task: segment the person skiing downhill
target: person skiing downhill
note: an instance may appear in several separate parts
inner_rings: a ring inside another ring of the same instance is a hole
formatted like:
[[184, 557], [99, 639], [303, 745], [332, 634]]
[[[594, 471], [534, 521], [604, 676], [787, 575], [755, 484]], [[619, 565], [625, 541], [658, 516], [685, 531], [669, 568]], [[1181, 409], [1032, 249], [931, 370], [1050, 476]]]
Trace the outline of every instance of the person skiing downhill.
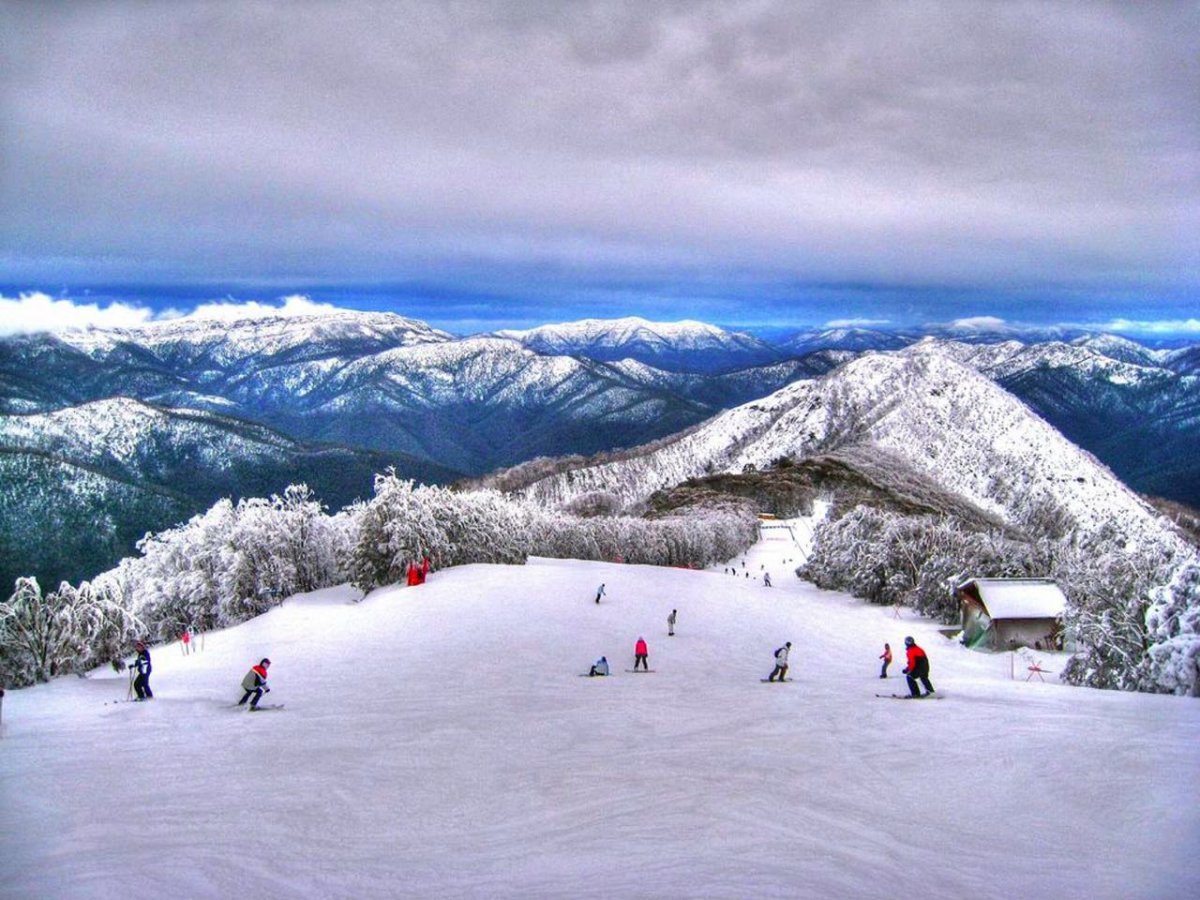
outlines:
[[245, 693], [238, 702], [238, 706], [244, 705], [253, 694], [249, 709], [255, 711], [263, 694], [270, 691], [267, 679], [268, 671], [271, 661], [267, 658], [263, 658], [259, 664], [253, 666], [242, 680], [241, 685]]
[[647, 645], [643, 637], [639, 636], [635, 645], [635, 658], [634, 671], [636, 672], [640, 663], [644, 670], [648, 672], [648, 650]]
[[892, 660], [892, 652], [890, 649], [890, 644], [885, 643], [884, 649], [879, 658], [883, 661], [881, 670], [880, 679], [887, 679], [887, 670]]
[[775, 651], [775, 667], [767, 680], [771, 682], [776, 681], [776, 675], [780, 683], [786, 680], [786, 674], [788, 667], [788, 654], [791, 647], [791, 642], [789, 641]]
[[606, 584], [602, 583], [597, 590], [595, 601], [596, 604], [599, 604], [601, 597], [605, 595], [605, 585]]
[[[935, 691], [929, 679], [929, 662], [924, 650], [917, 645], [912, 637], [908, 636], [904, 640], [906, 650], [907, 666], [903, 671], [906, 675], [911, 697], [916, 698], [932, 695]], [[925, 695], [922, 694], [918, 685], [918, 680], [925, 688]]]
[[136, 693], [136, 700], [141, 701], [153, 699], [153, 694], [150, 687], [149, 679], [152, 669], [150, 654], [144, 642], [136, 641], [137, 656], [133, 664], [137, 671], [137, 675], [133, 683], [133, 688]]
[[673, 609], [667, 618], [668, 630], [668, 636], [674, 636], [674, 629], [677, 618], [677, 610]]

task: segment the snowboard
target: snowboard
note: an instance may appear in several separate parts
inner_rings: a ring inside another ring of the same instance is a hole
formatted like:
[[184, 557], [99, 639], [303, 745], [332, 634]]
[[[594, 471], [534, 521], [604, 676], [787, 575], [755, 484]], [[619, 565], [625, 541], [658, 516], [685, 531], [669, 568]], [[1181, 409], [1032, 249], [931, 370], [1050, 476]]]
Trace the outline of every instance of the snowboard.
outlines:
[[875, 696], [881, 698], [885, 698], [905, 700], [920, 700], [931, 699], [935, 700], [944, 698], [944, 694], [936, 692], [931, 695], [923, 695], [919, 697], [914, 697], [908, 694], [876, 694]]
[[284, 704], [280, 703], [278, 704], [260, 704], [256, 707], [248, 707], [249, 712], [269, 711], [280, 710], [284, 709]]
[[788, 678], [777, 679], [773, 682], [768, 678], [762, 678], [759, 680], [763, 683], [789, 683], [794, 679]]
[[650, 669], [646, 670], [640, 669], [628, 669], [623, 671], [628, 673], [641, 674], [647, 674], [656, 672], [656, 670]]

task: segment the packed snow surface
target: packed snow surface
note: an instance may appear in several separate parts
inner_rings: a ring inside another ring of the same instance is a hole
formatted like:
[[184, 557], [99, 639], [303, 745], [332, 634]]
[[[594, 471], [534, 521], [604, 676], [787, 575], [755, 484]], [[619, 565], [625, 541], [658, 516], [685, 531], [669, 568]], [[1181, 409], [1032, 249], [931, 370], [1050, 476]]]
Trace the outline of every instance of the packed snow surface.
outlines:
[[[470, 566], [434, 573], [426, 585], [378, 590], [356, 605], [348, 587], [297, 597], [249, 623], [204, 637], [204, 651], [184, 657], [179, 644], [154, 647], [153, 703], [123, 703], [128, 679], [109, 670], [7, 694], [0, 743], [0, 896], [7, 898], [723, 897], [1141, 898], [1200, 897], [1200, 703], [1184, 698], [1102, 692], [1025, 679], [1030, 665], [1056, 672], [1064, 660], [1054, 653], [984, 654], [962, 648], [931, 623], [810, 586], [790, 572], [805, 550], [780, 529], [754, 547], [732, 573], [537, 559], [524, 566]], [[903, 690], [903, 638], [910, 633], [926, 648], [941, 701], [876, 699]], [[270, 701], [286, 703], [283, 711], [251, 713], [233, 707], [242, 674], [263, 656], [272, 658]], [[792, 640], [791, 684], [764, 684], [776, 646]], [[648, 641], [653, 674], [628, 674], [637, 637]], [[612, 663], [614, 678], [578, 677], [603, 653]], [[886, 640], [896, 655], [888, 681], [880, 680], [878, 657]], [[678, 608], [677, 636], [667, 637], [666, 616]]]

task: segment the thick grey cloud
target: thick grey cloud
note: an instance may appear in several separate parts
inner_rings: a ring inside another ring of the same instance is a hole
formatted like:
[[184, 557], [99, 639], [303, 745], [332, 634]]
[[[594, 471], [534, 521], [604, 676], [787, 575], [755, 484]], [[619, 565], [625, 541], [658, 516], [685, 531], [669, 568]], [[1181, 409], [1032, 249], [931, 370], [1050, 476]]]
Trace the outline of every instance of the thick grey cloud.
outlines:
[[762, 3], [16, 3], [4, 6], [0, 26], [0, 262], [11, 278], [401, 278], [435, 272], [546, 268], [580, 279], [730, 271], [742, 278], [1188, 289], [1198, 282], [1200, 209], [1200, 7], [1192, 3]]

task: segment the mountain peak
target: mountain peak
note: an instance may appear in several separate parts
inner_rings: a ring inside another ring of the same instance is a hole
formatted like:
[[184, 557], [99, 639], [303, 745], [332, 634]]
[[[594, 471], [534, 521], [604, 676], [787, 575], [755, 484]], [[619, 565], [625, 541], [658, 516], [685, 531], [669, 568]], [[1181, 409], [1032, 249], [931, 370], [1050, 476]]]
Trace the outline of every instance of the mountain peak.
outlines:
[[729, 370], [776, 361], [783, 356], [776, 348], [748, 334], [728, 331], [699, 321], [653, 322], [640, 317], [627, 317], [615, 319], [589, 319], [543, 326], [528, 330], [503, 330], [495, 335], [516, 341], [539, 353], [580, 356], [602, 361], [633, 359], [660, 368], [675, 371], [708, 371]]

